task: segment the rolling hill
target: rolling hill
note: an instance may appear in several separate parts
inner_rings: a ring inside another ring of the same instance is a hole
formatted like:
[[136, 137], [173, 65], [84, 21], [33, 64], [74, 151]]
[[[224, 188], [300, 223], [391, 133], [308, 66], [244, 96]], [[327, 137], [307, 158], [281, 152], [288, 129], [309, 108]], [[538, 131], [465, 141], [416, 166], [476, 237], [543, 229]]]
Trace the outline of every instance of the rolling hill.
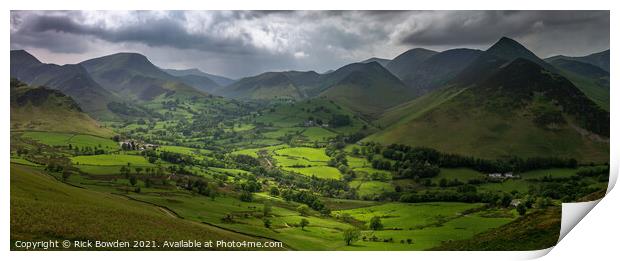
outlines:
[[408, 86], [415, 89], [418, 95], [422, 95], [446, 84], [465, 68], [471, 64], [483, 51], [463, 48], [461, 49], [452, 49], [435, 54], [426, 59], [402, 76], [401, 80]]
[[18, 80], [12, 79], [10, 87], [11, 97], [11, 131], [23, 131], [27, 130], [50, 131], [90, 134], [105, 137], [110, 137], [115, 133], [108, 129], [101, 127], [99, 123], [83, 112], [75, 101], [58, 90], [41, 87], [31, 87], [26, 85]]
[[[489, 158], [495, 158], [513, 155], [525, 157], [546, 156], [571, 157], [583, 161], [606, 162], [609, 156], [609, 113], [601, 109], [589, 99], [570, 81], [556, 73], [556, 69], [538, 59], [530, 52], [519, 44], [503, 37], [498, 43], [486, 51], [446, 86], [421, 97], [388, 110], [376, 123], [386, 128], [364, 140], [369, 141], [377, 141], [385, 144], [396, 143], [431, 147], [447, 152]], [[464, 75], [465, 71], [475, 75]]]
[[120, 98], [109, 91], [105, 89], [92, 79], [86, 70], [80, 65], [70, 64], [61, 66], [54, 64], [45, 64], [24, 50], [15, 50], [11, 51], [10, 74], [12, 78], [16, 78], [24, 82], [33, 86], [44, 86], [62, 91], [63, 93], [72, 97], [87, 114], [99, 119], [112, 119], [118, 117], [108, 109], [109, 102], [117, 102]]
[[10, 198], [11, 214], [11, 240], [41, 240], [54, 239], [83, 240], [122, 241], [143, 240], [145, 237], [159, 242], [185, 240], [189, 239], [206, 241], [210, 240], [265, 241], [208, 225], [177, 218], [171, 213], [155, 206], [128, 199], [121, 196], [103, 193], [68, 185], [60, 182], [40, 170], [11, 163], [10, 170], [11, 193]]
[[392, 60], [381, 58], [374, 57], [370, 58], [360, 62], [361, 63], [367, 63], [376, 62], [385, 67], [388, 66], [386, 65], [392, 61]]
[[391, 62], [387, 64], [386, 68], [393, 74], [402, 80], [406, 78], [409, 73], [414, 70], [424, 61], [432, 56], [438, 52], [421, 48], [416, 48], [407, 51], [394, 58]]
[[550, 57], [544, 60], [550, 63], [554, 61], [559, 59], [575, 61], [586, 63], [596, 66], [610, 73], [610, 49], [604, 51], [592, 54], [585, 56], [577, 57], [573, 57], [561, 55]]
[[364, 116], [375, 117], [381, 112], [387, 109], [412, 99], [415, 95], [412, 89], [408, 88], [395, 76], [377, 62], [369, 63], [357, 63], [348, 65], [337, 70], [329, 74], [324, 75], [319, 89], [324, 90], [318, 95], [335, 101], [340, 104], [363, 114]]
[[585, 94], [605, 110], [609, 110], [610, 94], [610, 77], [609, 72], [589, 63], [582, 62], [575, 60], [559, 59], [555, 59], [549, 62], [555, 67], [558, 68], [559, 72], [577, 86]]
[[188, 97], [205, 97], [206, 93], [186, 84], [180, 79], [165, 72], [154, 65], [143, 55], [135, 53], [118, 53], [111, 55], [92, 59], [79, 63], [88, 71], [95, 81], [108, 90], [125, 97], [143, 101], [149, 101], [163, 95], [168, 96], [172, 95]]
[[198, 69], [194, 68], [190, 69], [179, 70], [173, 69], [164, 69], [165, 72], [174, 76], [180, 77], [185, 76], [191, 75], [200, 76], [208, 78], [219, 86], [226, 86], [231, 84], [236, 81], [235, 80], [222, 76], [206, 73]]
[[243, 78], [229, 86], [222, 87], [216, 90], [215, 93], [232, 98], [250, 100], [266, 100], [278, 98], [295, 99], [301, 99], [309, 97], [306, 90], [314, 86], [319, 78], [319, 74], [313, 71], [306, 72], [290, 71], [285, 72], [268, 72], [256, 76]]
[[344, 66], [332, 72], [320, 74], [313, 71], [307, 72], [292, 71], [282, 72], [267, 72], [257, 76], [244, 78], [231, 85], [217, 89], [215, 93], [232, 98], [250, 100], [269, 100], [279, 98], [298, 100], [319, 97], [327, 98], [366, 116], [372, 117], [386, 109], [412, 99], [415, 95], [412, 89], [408, 88], [395, 76], [377, 62], [355, 63]]

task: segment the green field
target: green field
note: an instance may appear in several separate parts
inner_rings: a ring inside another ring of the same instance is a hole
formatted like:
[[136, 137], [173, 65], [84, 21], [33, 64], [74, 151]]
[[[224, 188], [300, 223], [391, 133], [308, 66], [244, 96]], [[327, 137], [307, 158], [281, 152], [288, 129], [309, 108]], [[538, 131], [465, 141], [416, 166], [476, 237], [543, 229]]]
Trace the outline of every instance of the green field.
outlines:
[[363, 198], [367, 197], [371, 197], [375, 195], [379, 195], [384, 192], [394, 192], [394, 187], [390, 183], [377, 181], [350, 181], [349, 186], [358, 189], [358, 195]]
[[278, 155], [285, 155], [293, 157], [297, 157], [306, 159], [310, 161], [327, 161], [331, 158], [325, 154], [325, 149], [310, 148], [306, 147], [295, 147], [291, 148], [280, 149], [274, 152]]
[[217, 240], [221, 239], [236, 240], [261, 240], [210, 226], [177, 218], [168, 212], [153, 206], [129, 200], [124, 197], [91, 191], [66, 185], [35, 169], [12, 164], [10, 173], [11, 185], [11, 197], [10, 201], [11, 209], [11, 241], [20, 240], [72, 239], [79, 240], [85, 239], [96, 240], [143, 240], [147, 238], [158, 241], [190, 239], [205, 240]]
[[[392, 238], [392, 242], [383, 242], [359, 241], [354, 246], [361, 246], [376, 250], [423, 250], [440, 245], [443, 241], [465, 239], [483, 231], [508, 223], [515, 218], [486, 218], [477, 213], [469, 214], [462, 217], [461, 212], [482, 206], [482, 204], [450, 203], [420, 203], [416, 204], [396, 203], [390, 203], [382, 205], [336, 212], [341, 215], [346, 213], [361, 221], [368, 222], [373, 216], [380, 216], [385, 229], [378, 231], [367, 230], [362, 233], [368, 238], [375, 236], [381, 241]], [[406, 244], [407, 239], [411, 239], [413, 244]], [[402, 239], [406, 243], [401, 243]]]
[[67, 146], [71, 145], [74, 147], [76, 146], [81, 148], [84, 147], [101, 148], [110, 151], [119, 149], [119, 145], [110, 139], [90, 135], [80, 134], [65, 133], [49, 132], [40, 132], [24, 132], [22, 135], [23, 138], [34, 140], [43, 144], [51, 146]]
[[132, 166], [153, 167], [155, 165], [148, 162], [144, 157], [135, 155], [117, 154], [101, 154], [103, 155], [80, 156], [72, 157], [71, 160], [74, 164], [79, 165], [89, 165], [112, 166], [121, 166], [129, 164]]
[[575, 176], [577, 171], [576, 169], [546, 169], [542, 170], [538, 170], [521, 173], [521, 177], [526, 179], [529, 178], [542, 178], [546, 176], [549, 176], [555, 178], [559, 178]]
[[282, 169], [289, 171], [297, 173], [308, 176], [315, 176], [319, 178], [334, 179], [338, 179], [342, 176], [338, 169], [332, 167], [326, 166], [313, 166], [311, 167], [297, 168], [285, 167]]

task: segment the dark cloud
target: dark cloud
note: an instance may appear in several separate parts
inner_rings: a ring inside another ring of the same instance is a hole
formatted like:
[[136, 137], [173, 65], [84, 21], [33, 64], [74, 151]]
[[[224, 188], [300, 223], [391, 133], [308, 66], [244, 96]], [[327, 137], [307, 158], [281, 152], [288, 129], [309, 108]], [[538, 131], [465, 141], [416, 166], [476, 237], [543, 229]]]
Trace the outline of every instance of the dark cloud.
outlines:
[[113, 52], [128, 51], [141, 52], [162, 67], [186, 68], [195, 67], [214, 73], [235, 77], [250, 75], [270, 70], [284, 70], [288, 69], [324, 71], [373, 56], [391, 58], [408, 49], [418, 47], [442, 50], [458, 47], [486, 48], [502, 36], [513, 37], [542, 57], [556, 54], [581, 55], [609, 48], [609, 11], [359, 11], [266, 11], [11, 11], [11, 48], [35, 50], [45, 56], [47, 62], [66, 63]]
[[432, 46], [437, 45], [477, 45], [488, 44], [503, 36], [518, 38], [525, 38], [538, 34], [542, 35], [552, 31], [563, 31], [566, 38], [578, 38], [607, 35], [607, 37], [598, 40], [609, 43], [609, 29], [610, 23], [608, 11], [455, 11], [429, 15], [423, 20], [413, 19], [410, 33], [403, 36], [401, 40], [403, 44]]

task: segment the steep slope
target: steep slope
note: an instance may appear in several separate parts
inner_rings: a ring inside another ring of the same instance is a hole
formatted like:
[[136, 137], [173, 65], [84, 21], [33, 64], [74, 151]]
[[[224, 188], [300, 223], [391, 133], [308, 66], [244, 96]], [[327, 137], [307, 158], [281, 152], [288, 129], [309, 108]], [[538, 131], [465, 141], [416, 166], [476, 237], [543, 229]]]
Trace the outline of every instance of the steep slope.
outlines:
[[388, 66], [386, 65], [392, 61], [392, 60], [381, 58], [374, 57], [370, 58], [360, 62], [361, 63], [367, 63], [376, 62], [385, 67]]
[[231, 84], [236, 81], [234, 80], [223, 76], [206, 73], [198, 69], [194, 68], [190, 69], [179, 70], [173, 69], [164, 69], [165, 72], [171, 75], [179, 77], [185, 76], [192, 75], [200, 76], [208, 78], [214, 82], [219, 86], [226, 86]]
[[365, 140], [386, 143], [402, 143], [411, 145], [431, 147], [447, 152], [486, 158], [495, 158], [513, 155], [524, 157], [546, 156], [569, 157], [584, 161], [607, 162], [609, 155], [609, 114], [598, 107], [567, 79], [546, 69], [527, 59], [520, 58], [492, 72], [489, 77], [481, 79], [468, 87], [455, 86], [440, 90], [444, 95], [435, 94], [438, 98], [427, 98], [432, 95], [424, 96], [431, 101], [413, 103], [421, 106], [409, 114], [401, 113], [402, 120], [394, 120], [395, 116], [390, 116], [395, 123]]
[[329, 74], [323, 76], [320, 89], [325, 90], [320, 93], [320, 97], [326, 97], [365, 115], [371, 117], [375, 117], [384, 110], [412, 99], [415, 95], [412, 89], [406, 87], [398, 78], [393, 75], [377, 62], [365, 63], [361, 63], [351, 64], [341, 68]]
[[75, 101], [58, 90], [41, 87], [30, 87], [15, 79], [11, 79], [10, 89], [11, 97], [10, 107], [11, 109], [11, 131], [37, 130], [42, 131], [52, 131], [76, 133], [82, 133], [106, 137], [111, 137], [114, 133], [110, 130], [100, 126], [101, 125], [83, 112]]
[[531, 61], [552, 72], [556, 72], [555, 68], [538, 57], [521, 44], [514, 40], [506, 37], [503, 37], [488, 49], [482, 53], [468, 66], [464, 69], [454, 78], [449, 82], [453, 84], [468, 85], [485, 78], [489, 76], [501, 68], [507, 65], [518, 58], [523, 58]]
[[560, 55], [547, 58], [544, 60], [550, 63], [554, 61], [559, 59], [575, 61], [586, 63], [596, 66], [610, 73], [610, 51], [609, 49], [598, 53], [594, 53], [586, 56], [578, 57], [573, 57]]
[[559, 73], [563, 75], [579, 88], [586, 95], [604, 109], [609, 111], [610, 87], [610, 76], [608, 72], [600, 68], [589, 63], [586, 63], [574, 60], [558, 59], [554, 59], [550, 63], [559, 70]]
[[157, 242], [188, 240], [188, 239], [206, 241], [212, 240], [243, 241], [266, 241], [261, 239], [243, 235], [208, 225], [177, 218], [157, 207], [118, 196], [75, 187], [60, 182], [38, 169], [28, 167], [15, 164], [10, 165], [10, 216], [11, 240], [48, 240], [61, 238], [71, 240], [80, 240], [87, 239], [91, 240], [112, 241], [119, 240], [123, 241], [142, 240], [146, 237]]
[[415, 89], [418, 95], [422, 95], [446, 84], [465, 68], [471, 64], [475, 59], [479, 57], [482, 51], [478, 50], [468, 49], [453, 49], [438, 53], [430, 57], [411, 70], [401, 78], [406, 85]]
[[544, 249], [555, 246], [558, 242], [561, 226], [561, 208], [554, 206], [520, 217], [514, 221], [497, 228], [492, 229], [476, 235], [470, 239], [445, 242], [440, 246], [429, 250], [442, 251], [518, 251], [537, 250]]
[[82, 66], [69, 64], [61, 66], [53, 64], [44, 64], [27, 52], [22, 50], [11, 51], [11, 56], [10, 71], [11, 77], [15, 78], [34, 86], [44, 86], [59, 90], [73, 98], [85, 112], [99, 119], [111, 119], [116, 117], [107, 107], [110, 102], [114, 102], [120, 100], [117, 96], [103, 88], [91, 78], [87, 71]]
[[309, 97], [306, 90], [314, 86], [319, 78], [319, 74], [313, 71], [306, 72], [290, 71], [285, 72], [268, 72], [256, 76], [243, 78], [229, 86], [222, 87], [215, 90], [215, 93], [232, 98], [250, 100], [266, 100], [279, 98], [294, 99], [301, 99]]
[[91, 75], [95, 81], [108, 90], [117, 93], [122, 96], [144, 101], [152, 100], [159, 96], [164, 95], [168, 96], [172, 95], [190, 97], [204, 97], [206, 93], [186, 84], [180, 79], [165, 72], [154, 65], [143, 55], [135, 53], [118, 53], [115, 54], [88, 60], [80, 63]]
[[438, 52], [421, 48], [416, 48], [407, 51], [401, 54], [388, 63], [386, 67], [390, 72], [402, 80], [412, 71], [416, 69], [420, 64], [430, 57]]

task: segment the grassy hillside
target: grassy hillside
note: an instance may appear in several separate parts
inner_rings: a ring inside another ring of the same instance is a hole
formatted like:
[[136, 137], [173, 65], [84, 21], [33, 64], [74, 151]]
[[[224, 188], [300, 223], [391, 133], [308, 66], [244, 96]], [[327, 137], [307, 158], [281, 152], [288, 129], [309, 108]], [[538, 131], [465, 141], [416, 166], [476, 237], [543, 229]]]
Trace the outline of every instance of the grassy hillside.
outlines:
[[412, 89], [406, 87], [402, 82], [383, 67], [375, 62], [365, 64], [354, 64], [350, 72], [343, 77], [338, 79], [333, 79], [339, 71], [333, 72], [334, 76], [326, 81], [334, 81], [333, 85], [321, 93], [320, 96], [326, 97], [367, 116], [374, 117], [379, 113], [389, 108], [410, 100], [414, 97], [414, 93]]
[[396, 76], [403, 80], [407, 75], [414, 70], [427, 59], [434, 55], [438, 52], [421, 48], [416, 48], [407, 51], [399, 55], [386, 65], [387, 69]]
[[430, 250], [473, 251], [517, 251], [536, 250], [548, 248], [556, 245], [559, 238], [559, 234], [561, 225], [561, 208], [557, 207], [551, 207], [544, 210], [538, 211], [519, 218], [514, 221], [497, 228], [478, 234], [471, 239], [446, 242], [439, 246]]
[[156, 207], [130, 200], [120, 196], [73, 187], [60, 182], [36, 169], [24, 166], [12, 164], [10, 172], [11, 188], [11, 240], [43, 240], [47, 239], [92, 240], [154, 240], [161, 243], [165, 240], [250, 240], [255, 241], [260, 239], [253, 238], [206, 225], [177, 218], [172, 214]]
[[243, 78], [229, 86], [218, 88], [215, 92], [224, 96], [238, 99], [253, 100], [267, 100], [279, 98], [292, 99], [296, 100], [306, 98], [310, 95], [306, 93], [305, 89], [311, 88], [316, 85], [319, 75], [313, 71], [306, 72], [288, 71], [286, 72], [268, 72], [256, 76]]
[[559, 69], [559, 72], [577, 86], [581, 91], [602, 108], [608, 111], [609, 110], [610, 96], [610, 77], [609, 73], [600, 68], [590, 64], [582, 62], [562, 59], [555, 59], [550, 63], [554, 66]]
[[[544, 156], [571, 157], [584, 161], [607, 162], [609, 152], [609, 145], [605, 138], [591, 133], [598, 133], [603, 136], [607, 135], [608, 127], [596, 125], [605, 123], [606, 113], [599, 109], [569, 82], [559, 76], [546, 72], [540, 67], [526, 60], [518, 60], [476, 87], [463, 90], [455, 87], [422, 97], [415, 101], [386, 113], [383, 123], [394, 124], [364, 140], [375, 141], [387, 144], [396, 143], [432, 147], [442, 151], [486, 158], [494, 158], [512, 155], [525, 157]], [[595, 120], [597, 124], [589, 123], [588, 119]], [[517, 75], [528, 75], [521, 78]]]
[[195, 68], [191, 69], [180, 70], [172, 69], [164, 69], [165, 72], [174, 76], [180, 77], [183, 76], [187, 76], [191, 75], [200, 76], [208, 78], [213, 81], [219, 86], [226, 86], [231, 84], [236, 81], [235, 80], [225, 77], [217, 75], [206, 73], [198, 69]]
[[107, 108], [109, 102], [117, 102], [120, 98], [107, 90], [94, 81], [85, 69], [80, 65], [68, 64], [63, 66], [52, 64], [46, 64], [42, 63], [33, 56], [25, 51], [21, 50], [11, 51], [11, 77], [16, 78], [33, 86], [44, 86], [62, 91], [65, 94], [73, 98], [85, 112], [94, 117], [100, 119], [113, 119], [118, 117]]
[[108, 90], [117, 93], [122, 96], [140, 100], [152, 100], [160, 96], [180, 95], [181, 96], [191, 97], [195, 96], [200, 97], [205, 96], [206, 93], [186, 84], [180, 79], [165, 72], [154, 65], [143, 55], [135, 53], [119, 53], [115, 54], [88, 60], [80, 63], [85, 68], [95, 81]]
[[50, 131], [76, 133], [85, 133], [105, 137], [110, 137], [115, 133], [107, 128], [102, 127], [99, 123], [83, 112], [74, 100], [58, 91], [42, 87], [30, 87], [13, 80], [11, 83], [11, 131], [21, 131], [32, 130], [49, 132]]

